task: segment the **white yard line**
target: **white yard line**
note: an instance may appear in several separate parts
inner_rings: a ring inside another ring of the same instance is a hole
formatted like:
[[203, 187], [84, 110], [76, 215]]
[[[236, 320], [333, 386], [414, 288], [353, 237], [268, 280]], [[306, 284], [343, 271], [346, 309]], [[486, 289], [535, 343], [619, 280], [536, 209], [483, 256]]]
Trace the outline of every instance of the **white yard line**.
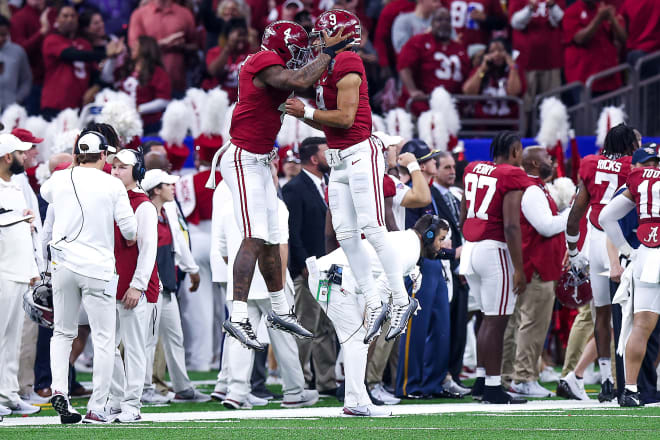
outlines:
[[[615, 403], [600, 403], [596, 401], [563, 401], [552, 400], [548, 401], [533, 401], [523, 405], [486, 405], [479, 403], [453, 404], [423, 404], [399, 405], [390, 407], [394, 416], [445, 414], [474, 412], [479, 413], [524, 413], [530, 411], [572, 410], [590, 409], [619, 408]], [[147, 422], [178, 422], [238, 419], [249, 419], [318, 418], [341, 417], [342, 407], [314, 407], [312, 408], [251, 410], [191, 412], [142, 413], [142, 419]], [[17, 426], [53, 425], [59, 424], [59, 417], [53, 416], [46, 417], [33, 416], [17, 418], [6, 418], [0, 423], [0, 427]]]

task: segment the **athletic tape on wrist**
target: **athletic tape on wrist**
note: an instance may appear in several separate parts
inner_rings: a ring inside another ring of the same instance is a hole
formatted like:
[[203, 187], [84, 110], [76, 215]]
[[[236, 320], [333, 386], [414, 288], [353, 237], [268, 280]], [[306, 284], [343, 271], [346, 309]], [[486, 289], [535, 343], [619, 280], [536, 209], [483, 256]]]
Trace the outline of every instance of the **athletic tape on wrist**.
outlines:
[[314, 114], [315, 110], [313, 107], [309, 106], [305, 106], [304, 111], [304, 118], [309, 120], [313, 120], [314, 118]]
[[411, 175], [414, 171], [420, 170], [420, 167], [418, 162], [416, 161], [409, 163], [406, 167], [408, 170]]
[[579, 254], [579, 250], [576, 248], [574, 249], [569, 249], [568, 252], [569, 257], [574, 257], [578, 255]]
[[567, 233], [565, 233], [566, 241], [571, 244], [573, 244], [578, 243], [580, 236], [580, 232], [579, 232], [575, 235], [570, 235]]

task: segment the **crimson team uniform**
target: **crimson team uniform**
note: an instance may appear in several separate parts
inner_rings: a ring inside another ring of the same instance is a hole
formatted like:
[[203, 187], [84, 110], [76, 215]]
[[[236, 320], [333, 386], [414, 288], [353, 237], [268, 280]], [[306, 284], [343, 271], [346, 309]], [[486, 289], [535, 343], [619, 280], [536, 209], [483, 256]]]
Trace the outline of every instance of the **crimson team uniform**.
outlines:
[[637, 50], [650, 53], [660, 49], [660, 33], [657, 26], [660, 21], [660, 9], [658, 4], [653, 0], [627, 0], [623, 5], [620, 12], [627, 24], [628, 37], [626, 43], [628, 51]]
[[496, 165], [491, 162], [472, 162], [466, 168], [464, 174], [464, 198], [467, 211], [467, 216], [463, 226], [463, 233], [466, 241], [464, 245], [460, 266], [460, 273], [465, 276], [480, 310], [487, 316], [500, 316], [513, 314], [515, 305], [515, 298], [512, 292], [513, 265], [504, 234], [503, 211], [503, 201], [506, 194], [511, 191], [522, 191], [534, 183], [521, 168], [506, 164]]
[[61, 54], [64, 50], [73, 46], [79, 50], [92, 51], [91, 43], [82, 38], [70, 39], [58, 33], [51, 33], [44, 40], [42, 48], [44, 61], [45, 75], [41, 99], [41, 109], [49, 109], [62, 110], [68, 108], [81, 108], [83, 95], [89, 87], [92, 63], [80, 61], [67, 61], [60, 58]]
[[[588, 26], [597, 14], [598, 3], [590, 8], [582, 1], [577, 1], [566, 9], [562, 22], [563, 29], [564, 59], [566, 83], [577, 81], [586, 82], [587, 78], [591, 75], [618, 65], [618, 51], [613, 42], [613, 33], [611, 23], [607, 21], [602, 22], [587, 45], [578, 45], [573, 42], [574, 36], [581, 30]], [[592, 90], [599, 92], [613, 90], [622, 86], [621, 75], [615, 74], [594, 82]]]
[[[493, 118], [515, 118], [518, 114], [517, 104], [509, 101], [478, 101], [475, 106], [475, 117], [484, 119]], [[496, 75], [492, 73], [487, 73], [482, 80], [480, 94], [485, 95], [499, 97], [509, 96], [506, 90], [510, 69], [507, 65], [500, 75]], [[523, 96], [527, 87], [525, 74], [519, 66], [517, 73], [521, 82], [522, 89], [519, 96]], [[470, 75], [471, 76], [480, 68], [476, 66]]]
[[[249, 55], [249, 51], [247, 48], [245, 51], [237, 54], [230, 54], [225, 65], [225, 71], [220, 78], [214, 77], [203, 81], [202, 86], [205, 90], [209, 90], [219, 85], [228, 94], [230, 103], [234, 103], [238, 98], [239, 71], [241, 65]], [[206, 57], [206, 64], [207, 68], [219, 57], [222, 50], [218, 45], [208, 51]]]
[[[166, 71], [161, 66], [156, 66], [152, 75], [148, 83], [144, 85], [140, 85], [137, 70], [121, 82], [120, 88], [134, 99], [137, 106], [158, 99], [171, 100], [171, 85], [169, 77]], [[143, 126], [147, 126], [159, 122], [163, 112], [158, 112], [142, 115]]]
[[443, 0], [444, 4], [450, 11], [452, 26], [458, 37], [460, 42], [467, 47], [473, 44], [487, 44], [491, 37], [490, 31], [481, 27], [479, 22], [472, 19], [470, 16], [471, 11], [475, 9], [483, 11], [488, 16], [503, 16], [504, 14], [499, 0]]
[[[551, 24], [549, 18], [549, 9], [547, 1], [540, 1], [527, 26], [524, 30], [513, 29], [513, 47], [520, 52], [516, 61], [525, 71], [548, 70], [561, 68], [563, 64], [562, 30], [561, 25], [556, 27]], [[528, 5], [530, 1], [524, 0], [510, 0], [508, 8], [510, 17]], [[557, 0], [556, 4], [563, 10], [565, 9], [565, 0]]]
[[[423, 33], [411, 37], [402, 48], [398, 58], [397, 68], [399, 72], [406, 68], [411, 69], [414, 82], [420, 90], [429, 95], [437, 87], [442, 86], [451, 94], [460, 94], [463, 82], [467, 79], [471, 65], [464, 46], [453, 41], [445, 42], [438, 41], [431, 33]], [[412, 112], [417, 115], [429, 109], [428, 102], [413, 102], [411, 108]], [[399, 102], [399, 107], [404, 107], [409, 97], [408, 90], [404, 86]]]
[[604, 206], [609, 203], [618, 188], [625, 184], [631, 169], [631, 156], [626, 156], [613, 160], [601, 155], [589, 155], [580, 162], [579, 176], [590, 196], [588, 220], [590, 224], [589, 233], [589, 268], [594, 305], [599, 307], [611, 304], [608, 276], [599, 274], [609, 270], [609, 260], [606, 245], [606, 236], [598, 220], [600, 214]]
[[282, 113], [277, 108], [284, 103], [291, 92], [277, 89], [267, 85], [263, 88], [256, 87], [253, 82], [258, 73], [268, 67], [275, 65], [286, 67], [283, 61], [275, 52], [263, 50], [248, 57], [239, 72], [239, 98], [233, 113], [230, 131], [231, 144], [222, 156], [220, 164], [221, 173], [231, 190], [236, 220], [243, 237], [261, 239], [270, 244], [279, 244], [279, 236], [277, 196], [269, 165], [277, 134], [281, 127]]

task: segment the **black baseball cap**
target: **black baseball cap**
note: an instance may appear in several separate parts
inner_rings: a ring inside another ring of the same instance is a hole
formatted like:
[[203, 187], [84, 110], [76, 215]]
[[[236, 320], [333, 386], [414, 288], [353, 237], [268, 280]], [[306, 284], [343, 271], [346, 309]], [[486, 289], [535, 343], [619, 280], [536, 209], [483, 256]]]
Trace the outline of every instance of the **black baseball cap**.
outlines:
[[417, 159], [418, 163], [422, 163], [436, 157], [442, 153], [440, 150], [431, 150], [428, 146], [423, 140], [419, 139], [412, 139], [404, 144], [402, 148], [400, 153], [404, 153], [408, 152], [413, 154]]
[[658, 153], [658, 148], [656, 143], [645, 143], [638, 149], [633, 153], [632, 160], [632, 164], [642, 163], [652, 159], [660, 159], [660, 155]]

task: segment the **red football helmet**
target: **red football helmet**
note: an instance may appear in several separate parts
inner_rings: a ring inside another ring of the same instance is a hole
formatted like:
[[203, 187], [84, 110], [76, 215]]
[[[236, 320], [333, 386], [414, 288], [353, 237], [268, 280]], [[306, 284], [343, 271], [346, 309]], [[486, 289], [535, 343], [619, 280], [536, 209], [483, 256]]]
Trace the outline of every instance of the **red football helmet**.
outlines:
[[313, 30], [310, 35], [313, 43], [318, 39], [321, 39], [316, 45], [324, 46], [325, 44], [321, 36], [321, 31], [325, 30], [331, 37], [339, 28], [344, 27], [344, 35], [348, 35], [354, 41], [350, 44], [354, 46], [359, 46], [361, 42], [361, 27], [359, 19], [352, 13], [346, 10], [340, 9], [332, 9], [321, 14], [316, 21]]
[[576, 309], [588, 303], [592, 298], [592, 292], [588, 274], [584, 271], [569, 267], [564, 270], [558, 281], [556, 292], [557, 298], [562, 305], [569, 308]]
[[277, 21], [270, 24], [265, 28], [262, 40], [261, 48], [264, 50], [270, 50], [278, 54], [284, 61], [288, 69], [297, 69], [303, 67], [309, 59], [310, 52], [309, 43], [309, 36], [303, 27], [296, 23], [288, 21]]

